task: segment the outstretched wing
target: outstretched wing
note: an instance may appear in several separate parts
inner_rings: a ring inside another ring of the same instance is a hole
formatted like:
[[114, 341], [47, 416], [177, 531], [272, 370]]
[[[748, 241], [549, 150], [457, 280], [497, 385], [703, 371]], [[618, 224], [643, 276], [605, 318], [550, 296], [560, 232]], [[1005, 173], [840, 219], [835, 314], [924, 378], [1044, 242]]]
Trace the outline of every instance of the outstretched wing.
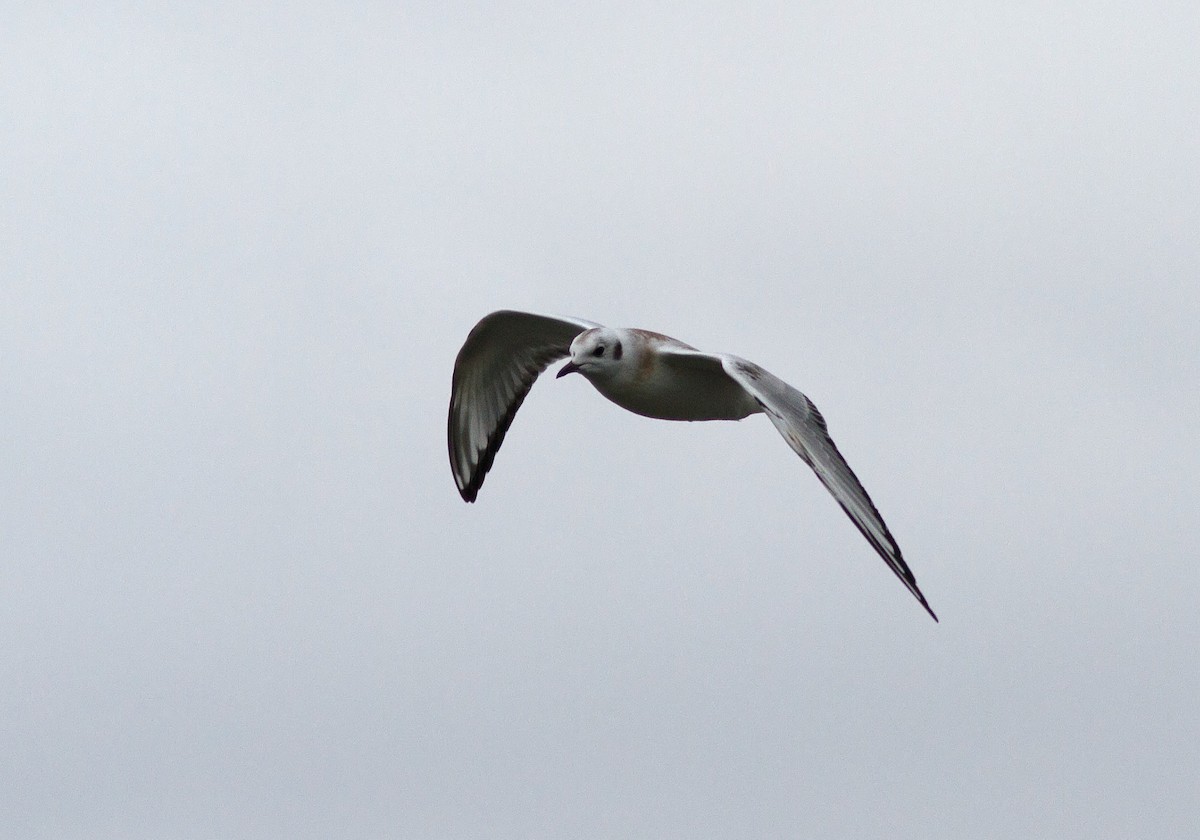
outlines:
[[461, 496], [466, 502], [473, 502], [517, 411], [539, 374], [551, 363], [568, 355], [571, 342], [579, 333], [600, 325], [580, 319], [561, 318], [504, 310], [488, 314], [471, 330], [455, 361], [448, 419], [448, 447], [452, 471]]
[[755, 398], [792, 449], [808, 464], [863, 535], [902, 582], [937, 622], [937, 617], [921, 592], [896, 542], [869, 496], [829, 436], [825, 420], [816, 407], [804, 394], [755, 364], [733, 356], [718, 356], [726, 373]]

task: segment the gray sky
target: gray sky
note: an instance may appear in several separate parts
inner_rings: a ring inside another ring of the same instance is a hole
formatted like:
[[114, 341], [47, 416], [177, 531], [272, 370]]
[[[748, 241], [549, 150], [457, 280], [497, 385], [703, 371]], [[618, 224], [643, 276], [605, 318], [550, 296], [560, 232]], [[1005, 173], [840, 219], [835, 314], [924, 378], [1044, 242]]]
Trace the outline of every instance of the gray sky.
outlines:
[[[1200, 12], [1194, 4], [739, 4], [415, 4], [10, 7], [1, 35], [0, 372], [0, 577], [0, 835], [31, 838], [394, 837], [433, 838], [1178, 837], [1194, 829], [1200, 770], [1200, 567], [1197, 556], [1200, 276]], [[475, 506], [460, 502], [446, 461], [445, 415], [453, 357], [473, 322], [495, 308], [523, 308], [651, 329], [754, 360], [809, 394], [893, 530], [942, 624], [933, 624], [761, 416], [735, 424], [658, 423], [621, 412], [577, 378], [535, 385]]]

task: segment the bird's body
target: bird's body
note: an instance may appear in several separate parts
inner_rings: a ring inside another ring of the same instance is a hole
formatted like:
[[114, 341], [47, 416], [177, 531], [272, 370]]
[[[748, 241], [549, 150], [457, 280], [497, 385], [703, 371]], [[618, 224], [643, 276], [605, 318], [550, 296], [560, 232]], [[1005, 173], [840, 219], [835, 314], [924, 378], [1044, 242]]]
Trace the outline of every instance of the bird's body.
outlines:
[[558, 377], [578, 371], [605, 397], [625, 409], [650, 418], [681, 421], [738, 420], [756, 413], [765, 413], [794, 451], [809, 465], [871, 545], [936, 621], [884, 520], [827, 433], [826, 421], [807, 397], [754, 363], [728, 354], [707, 354], [668, 336], [646, 330], [603, 327], [593, 322], [502, 310], [484, 317], [470, 333], [455, 362], [448, 422], [448, 444], [452, 469], [462, 498], [473, 503], [516, 412], [539, 373], [555, 360], [570, 356]]
[[761, 407], [742, 387], [709, 364], [687, 364], [686, 352], [698, 353], [695, 348], [667, 336], [645, 330], [597, 328], [593, 334], [581, 333], [577, 340], [609, 338], [620, 343], [623, 353], [620, 363], [609, 370], [596, 370], [588, 379], [603, 396], [626, 410], [654, 419], [683, 421], [738, 420], [762, 411]]

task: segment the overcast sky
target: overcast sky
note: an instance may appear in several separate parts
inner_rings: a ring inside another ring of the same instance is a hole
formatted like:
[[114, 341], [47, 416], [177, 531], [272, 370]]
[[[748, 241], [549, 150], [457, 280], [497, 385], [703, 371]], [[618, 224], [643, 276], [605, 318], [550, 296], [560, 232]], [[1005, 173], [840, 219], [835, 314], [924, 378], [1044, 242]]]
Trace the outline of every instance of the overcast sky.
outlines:
[[[1196, 3], [872, 3], [399, 4], [8, 5], [0, 35], [0, 703], [0, 835], [27, 838], [1168, 838], [1195, 831], [1200, 779], [1200, 446], [1200, 61]], [[453, 358], [474, 322], [501, 307], [649, 328], [754, 360], [810, 395], [888, 522], [941, 623], [932, 622], [762, 416], [736, 423], [670, 424], [623, 413], [578, 377], [535, 384], [475, 505], [460, 501], [446, 460], [445, 416]]]

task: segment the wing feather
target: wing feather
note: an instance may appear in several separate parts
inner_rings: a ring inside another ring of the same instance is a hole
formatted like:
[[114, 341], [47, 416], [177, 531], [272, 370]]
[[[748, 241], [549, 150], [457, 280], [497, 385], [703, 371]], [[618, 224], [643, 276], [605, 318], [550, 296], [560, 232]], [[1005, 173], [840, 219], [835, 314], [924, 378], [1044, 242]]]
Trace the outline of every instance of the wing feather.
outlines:
[[580, 319], [552, 317], [503, 309], [485, 316], [470, 332], [455, 361], [448, 417], [448, 449], [453, 474], [461, 496], [466, 502], [473, 502], [515, 416], [537, 377], [551, 363], [568, 355], [571, 342], [579, 333], [600, 325]]
[[896, 575], [936, 621], [937, 617], [927, 602], [888, 527], [864, 488], [829, 436], [826, 421], [812, 402], [799, 391], [755, 364], [732, 356], [721, 356], [722, 363], [727, 373], [738, 382], [755, 398], [792, 449], [808, 464], [863, 535]]

